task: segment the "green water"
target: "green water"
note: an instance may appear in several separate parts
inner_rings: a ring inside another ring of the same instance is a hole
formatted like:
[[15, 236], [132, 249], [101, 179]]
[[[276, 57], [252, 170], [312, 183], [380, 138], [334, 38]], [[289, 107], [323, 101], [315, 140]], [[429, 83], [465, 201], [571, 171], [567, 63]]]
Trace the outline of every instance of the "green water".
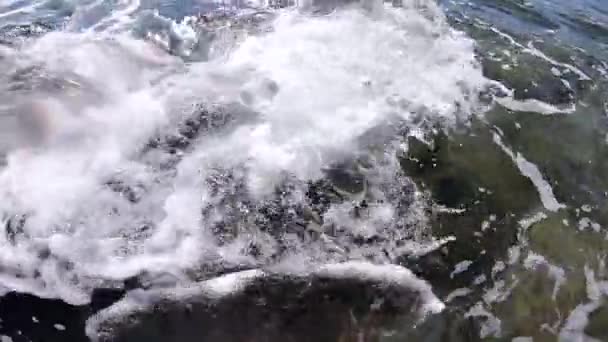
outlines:
[[[467, 288], [466, 294], [449, 302], [447, 312], [423, 338], [445, 341], [466, 341], [471, 340], [510, 341], [518, 337], [538, 341], [585, 341], [589, 338], [608, 339], [608, 313], [602, 281], [606, 279], [605, 257], [608, 250], [608, 201], [608, 121], [606, 106], [608, 92], [603, 55], [604, 26], [583, 25], [578, 27], [579, 43], [592, 45], [592, 49], [582, 50], [572, 44], [572, 26], [547, 34], [545, 30], [563, 26], [540, 7], [513, 1], [493, 1], [479, 4], [477, 15], [463, 17], [456, 9], [451, 18], [454, 26], [466, 32], [476, 40], [485, 75], [500, 82], [514, 91], [514, 98], [522, 101], [534, 99], [553, 104], [557, 113], [495, 104], [463, 130], [435, 136], [431, 145], [411, 140], [409, 155], [403, 159], [403, 166], [439, 205], [463, 210], [456, 213], [437, 212], [434, 217], [433, 232], [440, 236], [456, 236], [444, 249], [425, 257], [420, 271], [446, 298]], [[557, 209], [544, 206], [538, 186], [517, 167], [517, 156], [535, 165], [561, 206]], [[470, 261], [466, 270], [451, 277], [448, 271], [464, 260]], [[486, 20], [498, 9], [512, 17], [499, 18], [493, 23]], [[496, 143], [497, 136], [503, 147]]]

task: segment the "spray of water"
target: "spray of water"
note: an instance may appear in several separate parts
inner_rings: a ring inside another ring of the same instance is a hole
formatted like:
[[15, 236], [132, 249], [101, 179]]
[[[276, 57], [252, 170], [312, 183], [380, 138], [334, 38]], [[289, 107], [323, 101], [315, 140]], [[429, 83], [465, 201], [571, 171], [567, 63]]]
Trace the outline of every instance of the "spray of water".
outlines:
[[[448, 125], [464, 119], [474, 110], [476, 95], [485, 83], [474, 57], [472, 41], [448, 27], [439, 9], [429, 4], [405, 4], [400, 8], [382, 4], [340, 7], [329, 13], [295, 9], [245, 11], [230, 17], [187, 18], [181, 23], [172, 22], [156, 13], [137, 10], [139, 2], [128, 2], [91, 24], [81, 25], [87, 11], [83, 8], [66, 30], [50, 33], [3, 54], [6, 60], [2, 96], [8, 100], [3, 119], [17, 143], [6, 147], [6, 164], [0, 171], [0, 215], [5, 231], [0, 237], [0, 286], [62, 299], [71, 303], [87, 303], [93, 287], [116, 285], [128, 277], [168, 277], [178, 284], [204, 279], [222, 269], [270, 267], [297, 270], [321, 263], [360, 260], [389, 263], [397, 256], [413, 252], [431, 242], [425, 230], [424, 198], [399, 168], [398, 155], [403, 149], [403, 137], [435, 124]], [[15, 86], [18, 74], [27, 74], [27, 85]]]

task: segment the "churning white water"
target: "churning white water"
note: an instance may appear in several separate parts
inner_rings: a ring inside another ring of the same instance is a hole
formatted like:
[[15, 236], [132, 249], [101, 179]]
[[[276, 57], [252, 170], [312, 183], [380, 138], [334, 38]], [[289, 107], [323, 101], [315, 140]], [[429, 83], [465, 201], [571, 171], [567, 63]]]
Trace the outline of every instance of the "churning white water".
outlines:
[[[424, 233], [424, 200], [407, 177], [401, 173], [397, 158], [407, 134], [417, 134], [433, 124], [449, 125], [467, 118], [485, 81], [474, 57], [473, 42], [448, 26], [440, 10], [429, 2], [413, 4], [405, 0], [402, 8], [379, 4], [370, 12], [352, 4], [323, 15], [292, 9], [242, 12], [229, 19], [194, 20], [176, 23], [151, 12], [138, 11], [139, 2], [127, 2], [90, 24], [92, 4], [80, 9], [65, 30], [50, 33], [11, 49], [1, 50], [2, 58], [2, 115], [6, 163], [0, 170], [0, 216], [8, 234], [0, 235], [0, 287], [60, 298], [70, 303], [87, 303], [92, 289], [139, 275], [168, 276], [180, 283], [204, 279], [206, 270], [215, 267], [304, 267], [318, 263], [366, 259], [389, 263], [393, 255], [411, 252], [431, 242]], [[329, 201], [322, 209], [310, 203], [310, 187], [340, 165], [354, 172], [361, 190], [332, 190], [341, 201]], [[183, 131], [185, 122], [205, 114], [207, 131], [174, 141]]]

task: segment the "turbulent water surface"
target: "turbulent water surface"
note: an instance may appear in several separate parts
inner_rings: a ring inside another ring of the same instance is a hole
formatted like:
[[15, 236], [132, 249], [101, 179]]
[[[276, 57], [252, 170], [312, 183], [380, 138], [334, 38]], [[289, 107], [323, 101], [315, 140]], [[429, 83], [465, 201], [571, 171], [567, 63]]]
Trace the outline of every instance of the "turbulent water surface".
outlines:
[[608, 239], [608, 6], [601, 0], [495, 0], [451, 1], [311, 0], [299, 2], [160, 0], [0, 0], [0, 333], [3, 341], [571, 341], [608, 340], [608, 270], [605, 263]]

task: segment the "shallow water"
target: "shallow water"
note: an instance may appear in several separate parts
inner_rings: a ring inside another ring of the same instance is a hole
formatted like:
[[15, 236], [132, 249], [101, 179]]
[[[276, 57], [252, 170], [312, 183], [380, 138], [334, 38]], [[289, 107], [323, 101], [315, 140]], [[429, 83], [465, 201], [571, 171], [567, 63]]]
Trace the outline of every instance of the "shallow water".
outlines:
[[371, 1], [349, 4], [325, 1], [280, 7], [257, 3], [211, 3], [192, 1], [75, 1], [1, 2], [0, 45], [1, 70], [0, 147], [3, 157], [0, 173], [0, 211], [6, 232], [0, 239], [0, 286], [6, 294], [0, 301], [1, 334], [16, 341], [95, 340], [204, 340], [399, 341], [403, 340], [454, 341], [497, 340], [514, 341], [578, 341], [607, 339], [605, 297], [608, 293], [605, 265], [608, 185], [607, 58], [608, 7], [600, 1], [406, 1], [401, 6]]

